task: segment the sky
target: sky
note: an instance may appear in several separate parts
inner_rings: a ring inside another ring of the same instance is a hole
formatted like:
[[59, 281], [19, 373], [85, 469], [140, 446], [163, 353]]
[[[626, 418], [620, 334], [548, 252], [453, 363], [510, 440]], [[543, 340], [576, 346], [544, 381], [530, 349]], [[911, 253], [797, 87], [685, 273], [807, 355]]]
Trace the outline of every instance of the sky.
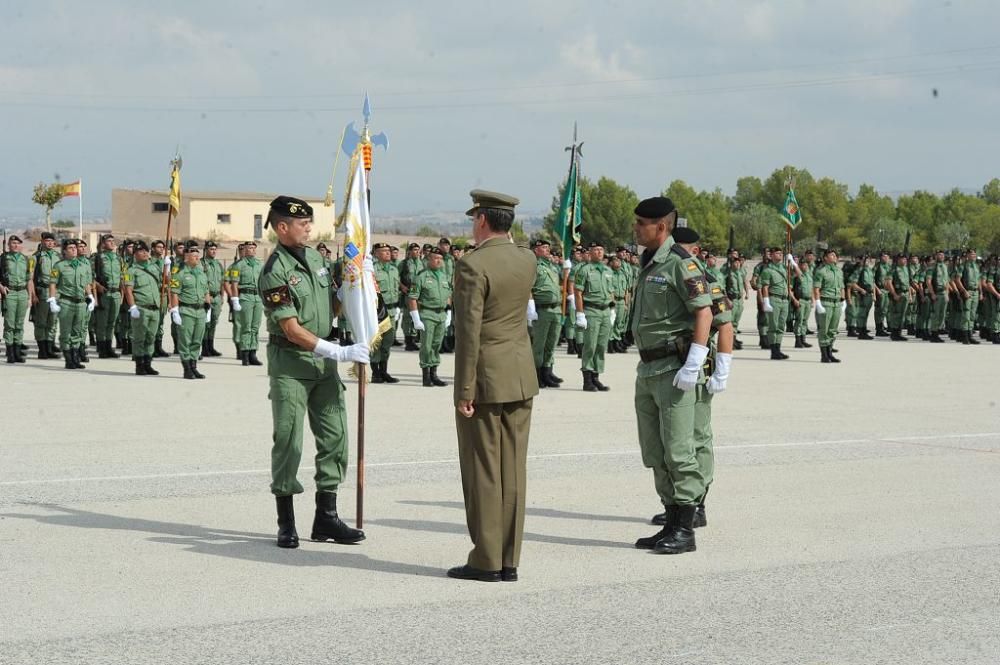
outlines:
[[[998, 174], [1000, 98], [1000, 3], [990, 0], [682, 1], [476, 1], [284, 2], [97, 0], [87, 3], [46, 0], [3, 0], [0, 14], [0, 217], [41, 214], [30, 198], [38, 181], [84, 179], [84, 216], [109, 216], [112, 188], [164, 189], [169, 181], [169, 160], [181, 149], [184, 190], [270, 192], [323, 197], [345, 124], [360, 121], [364, 91], [370, 93], [373, 132], [386, 132], [390, 149], [376, 152], [372, 183], [374, 213], [391, 214], [464, 210], [473, 187], [517, 195], [524, 211], [546, 210], [566, 172], [575, 121], [583, 144], [582, 174], [592, 178], [608, 175], [643, 197], [656, 195], [676, 178], [699, 188], [733, 192], [738, 176], [765, 176], [787, 163], [856, 186], [868, 182], [884, 192], [976, 190]], [[346, 159], [340, 159], [334, 191], [342, 198]], [[75, 200], [55, 214], [75, 217]]]

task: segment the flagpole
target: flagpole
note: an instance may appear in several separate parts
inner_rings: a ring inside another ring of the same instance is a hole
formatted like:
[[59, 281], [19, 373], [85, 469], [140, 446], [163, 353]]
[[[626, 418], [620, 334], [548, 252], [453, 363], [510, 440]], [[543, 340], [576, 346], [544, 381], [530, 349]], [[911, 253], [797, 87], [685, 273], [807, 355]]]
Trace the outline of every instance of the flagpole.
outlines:
[[83, 226], [82, 203], [82, 177], [79, 182], [79, 194], [78, 198], [79, 210], [79, 237], [83, 240]]

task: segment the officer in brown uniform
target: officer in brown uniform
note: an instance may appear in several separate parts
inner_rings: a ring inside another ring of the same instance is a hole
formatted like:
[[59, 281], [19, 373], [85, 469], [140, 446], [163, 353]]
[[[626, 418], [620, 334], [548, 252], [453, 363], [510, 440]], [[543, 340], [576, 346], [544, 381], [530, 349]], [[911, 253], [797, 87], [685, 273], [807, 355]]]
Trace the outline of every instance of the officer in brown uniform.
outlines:
[[533, 398], [539, 391], [527, 326], [527, 305], [534, 280], [536, 260], [532, 251], [515, 245], [508, 235], [518, 200], [510, 196], [481, 190], [472, 190], [473, 206], [467, 213], [473, 220], [473, 237], [478, 248], [456, 263], [454, 300], [456, 345], [454, 394], [459, 454], [468, 529], [474, 546], [465, 565], [448, 570], [449, 578], [484, 581], [516, 581], [525, 511], [526, 457]]

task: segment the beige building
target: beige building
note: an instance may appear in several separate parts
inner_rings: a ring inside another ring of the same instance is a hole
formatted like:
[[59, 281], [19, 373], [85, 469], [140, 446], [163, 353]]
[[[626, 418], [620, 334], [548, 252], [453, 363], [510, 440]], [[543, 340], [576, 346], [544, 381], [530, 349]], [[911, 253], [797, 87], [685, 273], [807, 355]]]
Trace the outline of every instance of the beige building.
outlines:
[[[219, 241], [266, 240], [267, 234], [262, 225], [267, 216], [270, 202], [277, 194], [225, 192], [183, 192], [180, 212], [172, 221], [171, 236], [175, 239], [197, 238], [203, 240], [211, 239]], [[165, 238], [168, 213], [168, 191], [114, 189], [112, 193], [112, 232], [119, 238], [130, 237]], [[314, 210], [313, 238], [334, 232], [334, 207], [324, 207], [322, 198], [299, 197], [310, 203]]]

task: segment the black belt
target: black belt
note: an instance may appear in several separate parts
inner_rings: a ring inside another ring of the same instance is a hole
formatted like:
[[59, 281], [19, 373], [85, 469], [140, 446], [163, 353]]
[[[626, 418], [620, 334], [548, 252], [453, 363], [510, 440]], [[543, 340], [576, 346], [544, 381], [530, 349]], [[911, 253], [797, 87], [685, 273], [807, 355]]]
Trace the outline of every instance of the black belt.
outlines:
[[159, 308], [160, 309], [158, 305], [136, 305], [141, 308], [152, 311], [159, 311]]
[[243, 288], [239, 289], [239, 295], [243, 295], [245, 294], [252, 295], [256, 295], [258, 290], [254, 289], [241, 289]]
[[27, 290], [27, 286], [25, 285], [21, 285], [23, 286], [11, 286], [7, 287], [9, 291], [20, 292], [18, 291], [23, 291]]
[[548, 309], [560, 307], [560, 303], [556, 302], [543, 304], [536, 303], [536, 309]]
[[432, 312], [439, 313], [447, 310], [443, 307], [438, 308], [422, 306], [419, 306], [419, 310], [420, 309]]
[[300, 347], [284, 337], [271, 334], [268, 339], [268, 343], [279, 348], [284, 348], [302, 350]]
[[821, 296], [820, 299], [821, 301], [837, 303], [841, 302], [841, 299], [838, 297], [831, 297]]
[[58, 296], [58, 301], [66, 301], [72, 303], [78, 304], [83, 303], [85, 299], [82, 299], [65, 296]]
[[783, 294], [772, 294], [774, 295], [769, 294], [769, 299], [786, 300], [788, 299], [788, 296]]
[[179, 303], [179, 307], [192, 308], [201, 309], [203, 308], [205, 303], [190, 304], [188, 303]]
[[690, 343], [688, 339], [679, 338], [661, 347], [649, 349], [639, 349], [640, 360], [645, 363], [676, 356], [686, 358]]
[[598, 309], [608, 309], [614, 306], [614, 302], [604, 304], [590, 303], [584, 301], [584, 308], [588, 307]]
[[213, 298], [219, 296], [221, 292], [222, 291], [218, 291], [216, 292], [210, 292], [210, 294]]

